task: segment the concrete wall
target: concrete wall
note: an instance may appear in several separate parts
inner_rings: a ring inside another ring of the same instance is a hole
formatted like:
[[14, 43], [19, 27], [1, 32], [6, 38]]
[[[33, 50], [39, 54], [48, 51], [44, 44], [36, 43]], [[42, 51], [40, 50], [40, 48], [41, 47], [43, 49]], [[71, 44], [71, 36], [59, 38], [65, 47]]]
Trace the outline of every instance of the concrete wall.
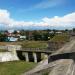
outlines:
[[16, 50], [20, 50], [21, 46], [17, 45], [8, 45], [4, 46], [0, 46], [0, 49], [5, 49], [7, 51], [5, 52], [0, 52], [0, 62], [10, 61], [19, 60], [18, 56], [17, 58]]
[[48, 57], [48, 63], [61, 59], [73, 59], [75, 62], [75, 52], [70, 52], [72, 53], [66, 53], [53, 55]]
[[0, 62], [4, 62], [9, 61], [19, 60], [17, 56], [16, 56], [10, 52], [0, 52]]

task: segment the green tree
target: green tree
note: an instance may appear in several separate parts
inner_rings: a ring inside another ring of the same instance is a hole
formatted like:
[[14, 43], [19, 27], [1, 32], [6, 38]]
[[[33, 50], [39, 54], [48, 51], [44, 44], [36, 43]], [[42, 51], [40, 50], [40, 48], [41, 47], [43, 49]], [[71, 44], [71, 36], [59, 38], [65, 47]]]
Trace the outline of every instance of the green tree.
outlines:
[[1, 34], [0, 32], [0, 41], [2, 42], [7, 40], [7, 35], [5, 34]]
[[75, 28], [71, 29], [74, 31], [72, 32], [75, 32]]

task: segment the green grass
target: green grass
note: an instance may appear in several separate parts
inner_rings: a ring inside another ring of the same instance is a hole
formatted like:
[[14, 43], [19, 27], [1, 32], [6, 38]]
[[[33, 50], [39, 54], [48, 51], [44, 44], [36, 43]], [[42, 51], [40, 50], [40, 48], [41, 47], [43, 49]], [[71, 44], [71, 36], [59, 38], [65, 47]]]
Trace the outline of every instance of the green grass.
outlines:
[[0, 52], [6, 52], [8, 51], [4, 49], [0, 49]]
[[43, 75], [48, 75], [48, 73], [44, 73]]
[[46, 48], [47, 46], [47, 42], [45, 41], [22, 41], [20, 42], [0, 42], [0, 45], [4, 46], [7, 45], [21, 45], [25, 48]]
[[55, 35], [51, 40], [51, 41], [58, 42], [65, 42], [69, 41], [69, 36], [65, 34], [61, 34], [63, 35]]
[[33, 68], [36, 64], [31, 62], [19, 61], [13, 61], [15, 62], [10, 62], [0, 63], [0, 75], [20, 75], [25, 72]]
[[47, 42], [41, 41], [26, 41], [22, 43], [22, 47], [27, 48], [47, 48]]

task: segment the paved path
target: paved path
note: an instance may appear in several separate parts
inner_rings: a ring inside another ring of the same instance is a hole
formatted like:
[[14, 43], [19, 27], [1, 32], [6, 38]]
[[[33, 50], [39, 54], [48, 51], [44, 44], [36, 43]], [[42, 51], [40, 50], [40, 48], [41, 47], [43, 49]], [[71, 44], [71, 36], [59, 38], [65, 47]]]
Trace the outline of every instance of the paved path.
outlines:
[[68, 60], [64, 59], [65, 60], [60, 59], [63, 61], [59, 63], [58, 61], [59, 65], [56, 65], [51, 71], [49, 75], [75, 75], [74, 72], [74, 64], [73, 60], [69, 59], [70, 60], [66, 59]]

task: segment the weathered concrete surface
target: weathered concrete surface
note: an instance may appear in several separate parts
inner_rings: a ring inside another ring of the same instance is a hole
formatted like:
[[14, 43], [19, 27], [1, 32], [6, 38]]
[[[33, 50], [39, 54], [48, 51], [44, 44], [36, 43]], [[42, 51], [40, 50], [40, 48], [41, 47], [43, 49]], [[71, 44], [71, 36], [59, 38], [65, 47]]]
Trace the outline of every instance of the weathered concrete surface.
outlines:
[[[24, 73], [23, 75], [44, 75], [46, 72], [48, 72], [48, 75], [73, 75], [73, 74], [70, 74], [74, 72], [73, 70], [75, 66], [74, 66], [74, 61], [72, 59], [61, 59], [61, 60], [57, 60], [57, 61], [52, 62], [46, 65], [44, 65], [43, 66], [41, 65], [39, 67], [35, 68], [28, 72]], [[75, 74], [74, 74], [75, 75]]]
[[0, 62], [12, 61], [19, 60], [19, 59], [17, 55], [16, 50], [20, 49], [22, 47], [18, 45], [7, 45], [5, 46], [0, 46], [0, 49], [5, 49], [7, 51], [5, 52], [0, 52]]
[[75, 65], [73, 60], [69, 59], [70, 60], [64, 60], [66, 59], [63, 60], [61, 59], [62, 62], [59, 63], [58, 61], [59, 64], [58, 64], [53, 68], [49, 74], [50, 75], [75, 75], [74, 73]]
[[[65, 58], [61, 59], [51, 62], [48, 64], [47, 63], [48, 62], [46, 58], [46, 60], [44, 60], [44, 62], [33, 69], [32, 70], [25, 73], [22, 75], [44, 75], [43, 71], [44, 72], [48, 70], [49, 70], [48, 73], [48, 75], [75, 75], [75, 60], [73, 59], [63, 59]], [[68, 53], [75, 52], [75, 39], [73, 39], [69, 42], [56, 52], [51, 55], [50, 56], [58, 54]], [[47, 64], [43, 65], [45, 63]]]
[[10, 52], [0, 52], [0, 62], [4, 62], [9, 61], [19, 60], [17, 56]]

